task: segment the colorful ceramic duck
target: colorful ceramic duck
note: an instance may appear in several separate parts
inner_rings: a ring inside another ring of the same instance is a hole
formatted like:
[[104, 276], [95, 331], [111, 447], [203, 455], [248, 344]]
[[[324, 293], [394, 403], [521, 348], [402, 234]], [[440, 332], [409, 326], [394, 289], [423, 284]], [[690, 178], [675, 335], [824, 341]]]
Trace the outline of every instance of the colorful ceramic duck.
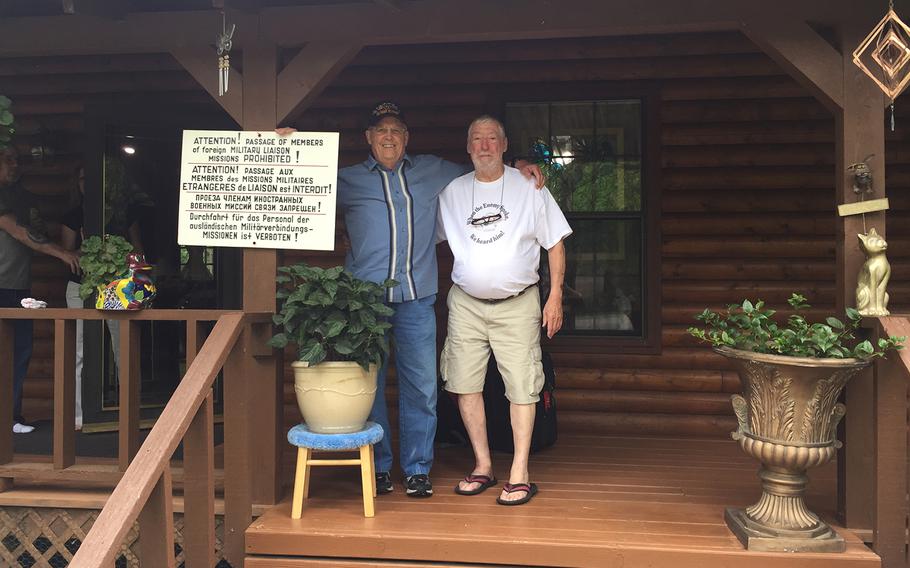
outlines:
[[129, 274], [124, 278], [113, 281], [99, 293], [95, 308], [111, 310], [136, 310], [149, 307], [156, 294], [156, 288], [148, 272], [153, 268], [145, 260], [144, 255], [136, 253], [130, 253], [127, 257], [129, 268]]

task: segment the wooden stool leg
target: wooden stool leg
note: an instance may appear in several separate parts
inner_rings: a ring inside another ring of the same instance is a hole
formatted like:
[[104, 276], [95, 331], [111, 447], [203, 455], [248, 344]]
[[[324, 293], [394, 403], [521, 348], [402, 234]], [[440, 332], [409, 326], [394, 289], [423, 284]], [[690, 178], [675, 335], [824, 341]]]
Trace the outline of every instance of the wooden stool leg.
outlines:
[[311, 476], [311, 467], [310, 462], [312, 461], [313, 453], [313, 449], [305, 448], [306, 455], [303, 480], [303, 498], [304, 500], [308, 499], [309, 495], [309, 491]]
[[375, 476], [373, 473], [373, 464], [370, 453], [371, 445], [368, 444], [360, 447], [360, 461], [362, 477], [362, 487], [364, 507], [364, 516], [369, 518], [374, 516], [374, 503], [373, 486], [375, 482]]
[[374, 445], [371, 444], [369, 447], [369, 460], [371, 472], [372, 488], [372, 493], [375, 498], [377, 496], [376, 483], [375, 468]]
[[308, 481], [308, 468], [307, 464], [309, 456], [309, 449], [300, 447], [298, 450], [297, 464], [296, 469], [292, 505], [292, 519], [300, 519], [302, 514], [302, 505], [306, 488]]

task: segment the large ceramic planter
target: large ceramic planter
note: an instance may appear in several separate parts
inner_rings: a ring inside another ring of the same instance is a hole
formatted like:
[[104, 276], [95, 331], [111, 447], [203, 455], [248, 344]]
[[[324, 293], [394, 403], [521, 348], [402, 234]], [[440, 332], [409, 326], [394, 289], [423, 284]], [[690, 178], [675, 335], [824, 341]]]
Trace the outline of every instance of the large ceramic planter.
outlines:
[[346, 433], [359, 431], [363, 428], [373, 404], [377, 386], [376, 378], [378, 369], [375, 364], [371, 365], [369, 371], [365, 371], [359, 364], [352, 362], [324, 362], [311, 367], [306, 362], [296, 361], [291, 364], [295, 378], [295, 389], [298, 405], [304, 420], [311, 431], [322, 433]]
[[806, 507], [803, 497], [808, 483], [807, 470], [825, 464], [833, 458], [840, 444], [836, 438], [837, 425], [845, 413], [845, 406], [836, 401], [846, 383], [871, 362], [854, 359], [823, 359], [790, 357], [755, 353], [722, 347], [714, 350], [734, 362], [742, 382], [742, 395], [733, 395], [732, 400], [739, 427], [732, 435], [746, 453], [762, 462], [759, 471], [763, 493], [758, 503], [744, 509], [727, 508], [725, 515], [726, 523], [745, 547], [752, 550], [818, 552], [841, 552], [845, 548], [843, 539]]

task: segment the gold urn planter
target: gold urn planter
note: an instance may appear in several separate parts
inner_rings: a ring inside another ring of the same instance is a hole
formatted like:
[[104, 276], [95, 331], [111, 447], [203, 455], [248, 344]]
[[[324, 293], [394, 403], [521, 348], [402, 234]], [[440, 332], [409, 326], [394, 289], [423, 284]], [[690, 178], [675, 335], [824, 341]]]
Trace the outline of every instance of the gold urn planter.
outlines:
[[731, 435], [746, 453], [760, 461], [759, 477], [762, 481], [762, 495], [758, 502], [744, 509], [726, 508], [725, 522], [747, 549], [766, 551], [812, 552], [842, 552], [845, 548], [844, 539], [805, 506], [803, 497], [809, 480], [806, 470], [826, 464], [833, 458], [840, 443], [836, 438], [837, 425], [845, 413], [844, 405], [837, 402], [842, 389], [857, 372], [870, 365], [870, 361], [856, 359], [806, 358], [764, 354], [716, 346], [716, 352], [730, 359], [739, 373], [742, 383], [742, 395], [733, 395], [732, 401], [739, 428]]
[[294, 372], [296, 397], [303, 419], [312, 432], [332, 434], [356, 432], [363, 429], [374, 401], [376, 393], [378, 368], [376, 364], [370, 364], [368, 372], [355, 362], [323, 362], [311, 367], [304, 361], [295, 361], [291, 365]]

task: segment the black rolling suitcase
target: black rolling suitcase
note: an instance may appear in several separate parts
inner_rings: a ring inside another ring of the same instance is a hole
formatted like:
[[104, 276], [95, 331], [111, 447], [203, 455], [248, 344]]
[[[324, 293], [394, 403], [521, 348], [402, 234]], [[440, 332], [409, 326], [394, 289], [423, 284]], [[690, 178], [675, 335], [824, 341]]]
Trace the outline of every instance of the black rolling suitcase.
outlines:
[[[505, 389], [502, 377], [496, 364], [495, 357], [491, 355], [488, 366], [483, 393], [486, 413], [488, 438], [490, 446], [494, 451], [514, 452], [512, 432], [510, 421], [509, 402], [505, 395]], [[536, 408], [536, 413], [531, 442], [531, 453], [547, 448], [554, 444], [557, 438], [556, 398], [555, 393], [555, 375], [552, 359], [545, 351], [542, 355], [544, 382]]]

